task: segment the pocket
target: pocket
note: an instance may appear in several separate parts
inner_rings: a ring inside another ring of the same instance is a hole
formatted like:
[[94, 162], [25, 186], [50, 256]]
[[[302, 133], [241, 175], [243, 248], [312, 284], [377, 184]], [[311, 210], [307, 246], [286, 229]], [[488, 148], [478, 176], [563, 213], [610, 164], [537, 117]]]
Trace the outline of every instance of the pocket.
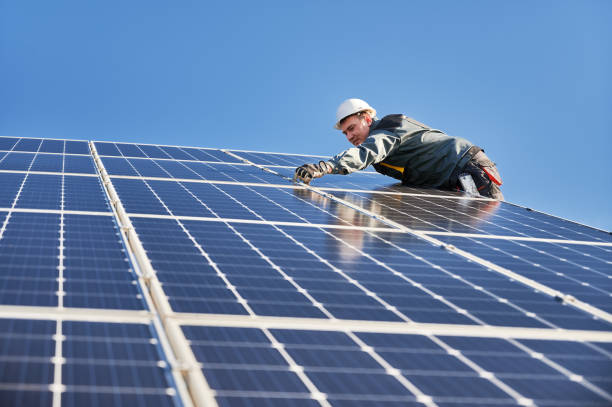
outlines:
[[479, 164], [480, 167], [490, 180], [494, 183], [499, 186], [501, 186], [503, 182], [502, 181], [501, 177], [495, 165], [491, 162], [491, 165], [485, 165]]
[[502, 180], [498, 170], [493, 162], [482, 152], [481, 152], [474, 156], [474, 160], [478, 167], [486, 174], [487, 178], [500, 187], [502, 184]]

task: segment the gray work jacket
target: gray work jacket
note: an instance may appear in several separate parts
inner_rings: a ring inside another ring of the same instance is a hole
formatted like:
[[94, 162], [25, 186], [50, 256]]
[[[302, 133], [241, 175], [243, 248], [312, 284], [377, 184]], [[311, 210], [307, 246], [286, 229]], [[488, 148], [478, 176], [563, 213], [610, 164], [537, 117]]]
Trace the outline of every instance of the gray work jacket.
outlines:
[[448, 136], [441, 131], [436, 130], [403, 115], [387, 115], [380, 120], [376, 120], [371, 124], [369, 135], [361, 145], [348, 149], [332, 158], [328, 163], [333, 167], [332, 173], [341, 174], [348, 174], [365, 168], [369, 165], [373, 165], [376, 171], [401, 180], [405, 185], [435, 187], [449, 187], [449, 177], [455, 168], [461, 168], [469, 159], [468, 151], [473, 144], [462, 138]]

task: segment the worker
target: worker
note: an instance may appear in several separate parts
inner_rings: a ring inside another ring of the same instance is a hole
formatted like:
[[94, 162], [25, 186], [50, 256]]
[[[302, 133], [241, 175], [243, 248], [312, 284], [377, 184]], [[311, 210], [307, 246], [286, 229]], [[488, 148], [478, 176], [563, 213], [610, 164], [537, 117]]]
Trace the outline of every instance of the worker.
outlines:
[[309, 184], [311, 180], [329, 174], [349, 174], [372, 165], [377, 172], [401, 180], [402, 184], [414, 187], [428, 187], [451, 190], [463, 190], [459, 181], [460, 175], [467, 173], [471, 176], [480, 195], [503, 201], [503, 195], [499, 187], [503, 183], [495, 165], [484, 153], [483, 149], [462, 138], [449, 136], [401, 114], [388, 115], [379, 120], [376, 116], [376, 110], [362, 99], [347, 99], [337, 108], [335, 128], [341, 130], [349, 142], [355, 146], [338, 154], [331, 159], [314, 164], [304, 164], [296, 169], [294, 179]]

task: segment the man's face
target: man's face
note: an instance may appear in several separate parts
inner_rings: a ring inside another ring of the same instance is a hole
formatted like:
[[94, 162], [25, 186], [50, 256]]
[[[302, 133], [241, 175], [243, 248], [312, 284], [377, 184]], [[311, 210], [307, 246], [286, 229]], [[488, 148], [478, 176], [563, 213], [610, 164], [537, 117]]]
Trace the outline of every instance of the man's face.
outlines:
[[373, 120], [366, 114], [362, 116], [356, 115], [351, 116], [344, 120], [340, 126], [343, 133], [346, 137], [349, 142], [355, 146], [357, 146], [364, 142], [368, 136], [369, 132], [369, 128]]

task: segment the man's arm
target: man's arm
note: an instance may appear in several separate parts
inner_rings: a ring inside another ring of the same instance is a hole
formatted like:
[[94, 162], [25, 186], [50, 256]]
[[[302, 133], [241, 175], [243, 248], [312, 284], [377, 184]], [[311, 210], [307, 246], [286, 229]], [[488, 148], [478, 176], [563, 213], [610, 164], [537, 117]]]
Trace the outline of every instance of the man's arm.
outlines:
[[328, 163], [332, 165], [332, 173], [339, 174], [347, 174], [364, 169], [368, 166], [382, 161], [399, 147], [401, 141], [400, 138], [391, 132], [383, 130], [379, 130], [370, 135], [361, 145], [348, 149], [332, 158]]
[[357, 171], [361, 170], [372, 164], [382, 161], [399, 147], [401, 142], [400, 138], [393, 133], [383, 130], [378, 130], [369, 136], [361, 145], [348, 149], [337, 155], [327, 162], [322, 161], [317, 164], [306, 164], [296, 169], [294, 180], [299, 179], [308, 184], [312, 179], [321, 177], [326, 174], [332, 173], [345, 175]]

